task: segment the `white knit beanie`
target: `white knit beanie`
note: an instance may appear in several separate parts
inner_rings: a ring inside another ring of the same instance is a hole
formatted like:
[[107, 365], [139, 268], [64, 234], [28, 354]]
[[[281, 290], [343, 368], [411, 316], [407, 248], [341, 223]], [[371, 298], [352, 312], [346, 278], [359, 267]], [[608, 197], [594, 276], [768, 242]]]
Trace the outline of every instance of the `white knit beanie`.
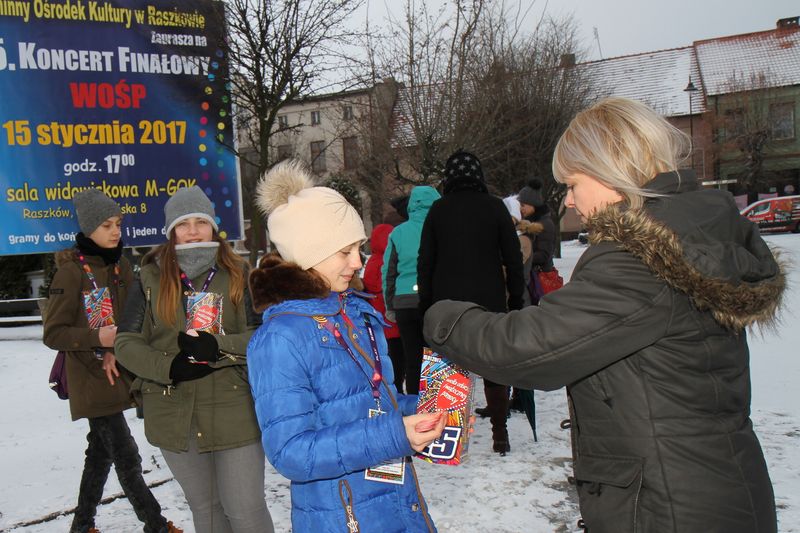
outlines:
[[311, 177], [300, 162], [295, 160], [285, 160], [275, 166], [260, 179], [256, 191], [256, 205], [268, 218], [267, 224], [270, 239], [284, 260], [297, 263], [304, 271], [313, 267], [340, 250], [356, 242], [366, 241], [366, 236], [362, 220], [357, 212], [340, 193], [330, 188], [315, 186]]

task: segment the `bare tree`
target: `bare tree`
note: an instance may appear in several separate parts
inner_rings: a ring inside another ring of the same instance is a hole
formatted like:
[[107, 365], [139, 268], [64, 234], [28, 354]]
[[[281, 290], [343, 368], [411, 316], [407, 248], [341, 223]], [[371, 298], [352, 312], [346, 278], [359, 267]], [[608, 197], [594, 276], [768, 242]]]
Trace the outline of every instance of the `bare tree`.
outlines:
[[481, 158], [488, 183], [493, 192], [504, 195], [518, 191], [527, 179], [536, 176], [543, 178], [545, 195], [558, 223], [564, 191], [552, 178], [550, 169], [553, 151], [560, 136], [573, 116], [591, 101], [592, 89], [586, 73], [575, 65], [576, 56], [581, 56], [574, 22], [569, 18], [558, 21], [544, 16], [530, 32], [523, 32], [520, 25], [526, 14], [520, 1], [512, 5], [492, 0], [454, 0], [450, 10], [429, 13], [425, 6], [415, 11], [413, 2], [406, 1], [405, 18], [375, 57], [383, 60], [378, 70], [392, 72], [402, 83], [393, 119], [393, 136], [384, 147], [385, 152], [375, 155], [390, 161], [395, 180], [401, 189], [413, 184], [438, 182], [447, 156], [459, 147], [473, 151]]
[[[748, 202], [756, 201], [759, 192], [764, 192], [769, 184], [769, 179], [764, 167], [774, 149], [774, 141], [794, 137], [793, 120], [792, 122], [794, 103], [786, 104], [781, 101], [779, 90], [773, 76], [768, 73], [761, 72], [745, 76], [738, 74], [732, 75], [726, 85], [725, 95], [718, 95], [719, 103], [718, 110], [711, 113], [710, 119], [716, 130], [716, 155], [720, 164], [733, 163], [741, 167], [741, 172], [736, 173], [738, 191], [748, 194]], [[784, 117], [789, 117], [788, 123]]]
[[[349, 16], [362, 5], [363, 0], [227, 0], [226, 5], [226, 21], [229, 35], [227, 53], [231, 73], [230, 80], [240, 133], [243, 198], [251, 199], [255, 180], [276, 161], [270, 151], [270, 138], [278, 131], [277, 116], [283, 106], [298, 100], [314, 91], [325, 91], [327, 84], [340, 81], [338, 74], [351, 56], [346, 51], [353, 38], [353, 31], [348, 29], [345, 23]], [[251, 262], [255, 262], [259, 242], [263, 235], [263, 223], [248, 199], [243, 207], [251, 220], [251, 232], [249, 245]]]

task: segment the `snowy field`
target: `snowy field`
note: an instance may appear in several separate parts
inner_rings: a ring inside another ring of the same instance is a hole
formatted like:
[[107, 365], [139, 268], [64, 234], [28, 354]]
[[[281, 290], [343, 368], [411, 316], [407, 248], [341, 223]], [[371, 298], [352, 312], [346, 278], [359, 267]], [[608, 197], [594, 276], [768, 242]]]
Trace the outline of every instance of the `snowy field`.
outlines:
[[[524, 415], [515, 412], [508, 424], [512, 450], [504, 459], [491, 452], [490, 421], [478, 419], [467, 464], [455, 467], [431, 465], [415, 460], [422, 488], [439, 531], [459, 533], [575, 532], [579, 514], [575, 494], [565, 479], [571, 474], [569, 434], [558, 427], [567, 414], [564, 389], [547, 393], [536, 392], [539, 443], [535, 443]], [[86, 421], [70, 422], [68, 405], [47, 388], [47, 380], [54, 353], [41, 343], [41, 325], [0, 329], [0, 533], [8, 531], [32, 533], [68, 531], [72, 516], [68, 513], [76, 503], [88, 427]], [[798, 312], [800, 308], [800, 273], [793, 269], [782, 325], [777, 334], [750, 337], [753, 387], [752, 418], [765, 451], [775, 489], [781, 533], [800, 532], [800, 406], [797, 395], [800, 372]], [[153, 489], [166, 517], [188, 533], [193, 532], [189, 510], [159, 451], [145, 441], [142, 422], [129, 410], [128, 420], [140, 448], [148, 482], [158, 485]], [[98, 509], [97, 526], [103, 533], [141, 531], [141, 527], [112, 473], [104, 491], [107, 502]], [[265, 494], [277, 531], [290, 532], [290, 507], [288, 483], [267, 464]], [[795, 264], [800, 264], [800, 235], [774, 235], [769, 242], [783, 249]], [[556, 263], [566, 280], [585, 246], [571, 242], [563, 244], [563, 258]], [[477, 405], [484, 404], [480, 384], [476, 393]]]

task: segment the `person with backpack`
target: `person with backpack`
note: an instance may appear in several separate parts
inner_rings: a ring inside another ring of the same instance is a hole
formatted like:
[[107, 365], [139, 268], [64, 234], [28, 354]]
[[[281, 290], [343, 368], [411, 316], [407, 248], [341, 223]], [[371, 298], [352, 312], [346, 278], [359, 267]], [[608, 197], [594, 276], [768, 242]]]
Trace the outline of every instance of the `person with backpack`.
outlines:
[[123, 412], [134, 406], [129, 393], [130, 375], [117, 361], [113, 348], [119, 320], [133, 279], [130, 263], [122, 255], [121, 227], [122, 217], [120, 206], [97, 189], [91, 188], [76, 194], [73, 200], [80, 230], [74, 247], [56, 254], [57, 270], [50, 285], [44, 323], [43, 340], [48, 347], [65, 352], [70, 411], [73, 420], [87, 419], [89, 428], [85, 461], [78, 496], [78, 501], [69, 533], [97, 533], [95, 516], [111, 466], [115, 467], [120, 485], [147, 533], [173, 533], [182, 531], [162, 516], [160, 507], [143, 478], [141, 457]]

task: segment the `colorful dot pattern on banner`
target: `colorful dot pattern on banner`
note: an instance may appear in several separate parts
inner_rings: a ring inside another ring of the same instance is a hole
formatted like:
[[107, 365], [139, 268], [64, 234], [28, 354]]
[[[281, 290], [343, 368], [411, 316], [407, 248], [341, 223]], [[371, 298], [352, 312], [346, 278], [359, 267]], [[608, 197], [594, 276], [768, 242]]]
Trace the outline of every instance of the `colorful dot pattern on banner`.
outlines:
[[[226, 151], [224, 144], [226, 125], [223, 120], [227, 120], [229, 114], [226, 108], [230, 101], [230, 97], [226, 94], [222, 94], [217, 100], [214, 88], [211, 84], [217, 80], [220, 63], [217, 59], [210, 63], [210, 71], [207, 76], [207, 85], [202, 89], [207, 98], [201, 102], [200, 107], [202, 113], [199, 122], [197, 149], [199, 154], [198, 163], [204, 168], [200, 175], [202, 182], [208, 182], [212, 175], [204, 169], [214, 166], [219, 170], [218, 177], [220, 183], [225, 183], [230, 179], [225, 170], [225, 163], [224, 158]], [[231, 208], [234, 204], [234, 200], [231, 196], [236, 189], [232, 187], [225, 186], [215, 192], [211, 187], [204, 187], [205, 194], [212, 200], [212, 205], [216, 208], [217, 203], [213, 196], [223, 196], [216, 199], [226, 208]], [[209, 143], [209, 126], [214, 127], [217, 133], [213, 135], [213, 141]], [[215, 56], [220, 59], [224, 57], [224, 52], [216, 49]], [[219, 232], [222, 238], [227, 238], [224, 230]], [[231, 84], [226, 82], [225, 89], [230, 90]], [[217, 225], [221, 224], [221, 217], [216, 217]]]

